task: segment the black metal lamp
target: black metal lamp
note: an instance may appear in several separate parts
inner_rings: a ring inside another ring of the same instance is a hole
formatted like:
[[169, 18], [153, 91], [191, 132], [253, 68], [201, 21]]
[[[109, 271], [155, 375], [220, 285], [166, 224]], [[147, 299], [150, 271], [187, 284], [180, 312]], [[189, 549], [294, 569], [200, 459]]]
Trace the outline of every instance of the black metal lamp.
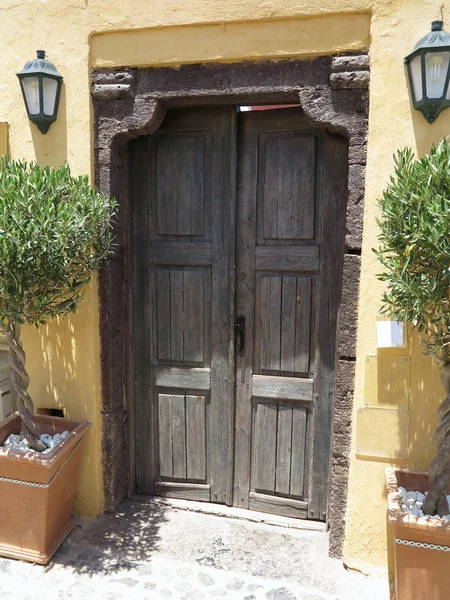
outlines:
[[413, 52], [405, 58], [408, 72], [411, 94], [414, 108], [423, 113], [425, 119], [430, 123], [434, 122], [442, 111], [450, 106], [450, 92], [449, 88], [450, 66], [450, 33], [443, 30], [443, 21], [432, 21], [432, 31], [421, 39], [414, 48]]
[[37, 125], [41, 133], [45, 134], [57, 117], [61, 89], [63, 78], [57, 70], [54, 64], [50, 61], [45, 59], [45, 51], [38, 49], [36, 59], [27, 62], [21, 71], [17, 73], [19, 79], [28, 116], [31, 121]]

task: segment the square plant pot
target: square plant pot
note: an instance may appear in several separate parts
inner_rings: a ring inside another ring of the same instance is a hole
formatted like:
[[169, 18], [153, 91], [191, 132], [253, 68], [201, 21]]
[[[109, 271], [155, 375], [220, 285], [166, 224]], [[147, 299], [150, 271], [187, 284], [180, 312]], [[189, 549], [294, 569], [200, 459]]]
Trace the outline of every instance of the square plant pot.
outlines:
[[[386, 468], [388, 499], [388, 521], [393, 526], [395, 542], [395, 570], [396, 600], [416, 600], [420, 599], [433, 600], [444, 600], [450, 597], [450, 521], [416, 516], [404, 513], [401, 509], [401, 500], [398, 490], [399, 486], [409, 491], [419, 491], [425, 494], [429, 489], [428, 473], [410, 471], [392, 468]], [[446, 493], [450, 494], [450, 487]]]
[[[37, 415], [36, 420], [40, 427], [42, 433], [54, 434], [69, 431], [70, 435], [48, 454], [25, 452], [0, 447], [0, 556], [15, 558], [41, 564], [47, 564], [50, 559], [73, 528], [72, 512], [76, 480], [81, 457], [81, 443], [91, 424], [87, 421], [80, 422], [51, 416]], [[17, 413], [0, 422], [0, 445], [11, 434], [18, 434], [21, 430], [21, 420]]]

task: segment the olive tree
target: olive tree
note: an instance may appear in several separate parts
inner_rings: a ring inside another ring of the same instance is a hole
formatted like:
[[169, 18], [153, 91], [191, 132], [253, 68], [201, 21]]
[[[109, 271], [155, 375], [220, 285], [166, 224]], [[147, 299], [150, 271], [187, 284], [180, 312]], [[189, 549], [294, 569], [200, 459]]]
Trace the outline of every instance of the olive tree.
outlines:
[[432, 355], [442, 369], [441, 380], [447, 396], [438, 409], [439, 421], [435, 436], [438, 451], [429, 468], [430, 489], [423, 506], [424, 513], [444, 516], [450, 513], [446, 493], [450, 477], [450, 143], [446, 138], [437, 147], [433, 146], [429, 154], [418, 160], [410, 149], [402, 149], [395, 157], [395, 172], [379, 202], [381, 217], [378, 221], [380, 229], [379, 239], [380, 247], [375, 251], [384, 268], [384, 272], [377, 277], [386, 283], [382, 312], [397, 320], [410, 322], [417, 331], [422, 341], [425, 353]]
[[22, 420], [22, 432], [30, 447], [39, 452], [47, 448], [40, 439], [39, 427], [33, 418], [34, 408], [32, 400], [27, 390], [30, 379], [25, 367], [25, 353], [20, 343], [20, 326], [45, 324], [47, 320], [76, 311], [82, 299], [83, 289], [112, 249], [111, 223], [116, 211], [116, 204], [90, 186], [87, 177], [72, 177], [68, 164], [56, 170], [23, 161], [17, 161], [2, 157], [0, 164], [0, 327], [10, 346], [10, 359], [13, 367], [12, 382], [17, 393], [18, 411]]

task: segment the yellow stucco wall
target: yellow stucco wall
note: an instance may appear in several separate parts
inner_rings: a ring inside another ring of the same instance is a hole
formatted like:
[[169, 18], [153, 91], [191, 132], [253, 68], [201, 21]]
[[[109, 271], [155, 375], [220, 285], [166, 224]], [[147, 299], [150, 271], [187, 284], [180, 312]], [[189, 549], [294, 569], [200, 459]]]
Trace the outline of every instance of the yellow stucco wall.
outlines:
[[[381, 289], [373, 274], [379, 270], [371, 250], [375, 243], [375, 202], [392, 170], [392, 154], [400, 145], [409, 144], [421, 154], [450, 130], [450, 111], [446, 111], [433, 125], [428, 125], [419, 113], [411, 109], [402, 60], [418, 39], [428, 31], [431, 20], [439, 16], [437, 3], [430, 0], [214, 0], [187, 0], [181, 3], [168, 0], [71, 0], [70, 4], [59, 0], [3, 0], [0, 5], [0, 44], [3, 64], [0, 89], [0, 121], [9, 122], [9, 153], [16, 158], [23, 157], [56, 166], [68, 160], [74, 173], [93, 173], [92, 114], [90, 99], [90, 73], [93, 66], [124, 66], [177, 65], [184, 62], [217, 61], [304, 56], [342, 52], [370, 50], [371, 66], [370, 112], [365, 223], [362, 265], [355, 410], [364, 403], [364, 357], [376, 354], [375, 325]], [[88, 438], [77, 493], [77, 509], [86, 514], [98, 514], [103, 508], [101, 457], [101, 405], [97, 287], [92, 284], [80, 313], [64, 321], [52, 323], [38, 331], [30, 328], [22, 332], [32, 380], [31, 391], [38, 406], [65, 408], [69, 417], [91, 419], [95, 425]], [[365, 569], [386, 567], [386, 499], [384, 491], [384, 469], [387, 462], [357, 459], [353, 444], [344, 560], [351, 566]], [[405, 351], [411, 355], [410, 452], [404, 467], [426, 468], [433, 451], [431, 433], [436, 422], [435, 409], [441, 396], [437, 370], [422, 356], [416, 343]], [[15, 74], [39, 47], [44, 49], [65, 78], [58, 119], [45, 137], [27, 120]]]

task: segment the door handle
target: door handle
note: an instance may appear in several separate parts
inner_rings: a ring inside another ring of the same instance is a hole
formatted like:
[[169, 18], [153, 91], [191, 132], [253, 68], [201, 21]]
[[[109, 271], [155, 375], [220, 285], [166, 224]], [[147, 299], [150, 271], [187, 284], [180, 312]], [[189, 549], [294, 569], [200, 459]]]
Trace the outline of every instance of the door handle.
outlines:
[[239, 315], [236, 319], [236, 324], [235, 328], [236, 330], [236, 343], [237, 351], [239, 354], [243, 352], [245, 348], [245, 316]]

